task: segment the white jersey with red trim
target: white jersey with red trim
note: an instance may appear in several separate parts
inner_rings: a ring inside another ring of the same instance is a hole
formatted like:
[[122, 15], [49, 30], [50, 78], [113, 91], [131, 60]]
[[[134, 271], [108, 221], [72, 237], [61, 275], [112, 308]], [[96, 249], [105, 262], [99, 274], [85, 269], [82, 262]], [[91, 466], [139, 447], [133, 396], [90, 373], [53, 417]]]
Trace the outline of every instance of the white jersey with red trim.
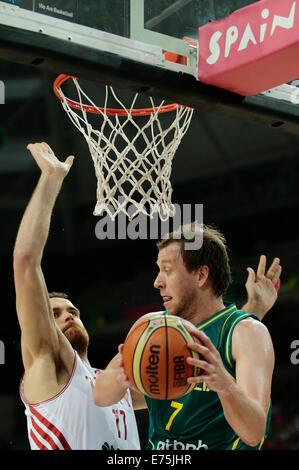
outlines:
[[24, 376], [20, 385], [20, 395], [25, 407], [25, 412], [27, 419], [28, 436], [32, 450], [111, 450], [115, 449], [128, 450], [140, 450], [138, 431], [130, 391], [128, 391], [123, 399], [115, 405], [107, 407], [96, 406], [93, 401], [93, 389], [97, 375], [102, 371], [84, 363], [76, 352], [72, 373], [68, 383], [61, 392], [52, 398], [37, 404], [28, 404], [25, 399], [23, 390], [24, 384]]

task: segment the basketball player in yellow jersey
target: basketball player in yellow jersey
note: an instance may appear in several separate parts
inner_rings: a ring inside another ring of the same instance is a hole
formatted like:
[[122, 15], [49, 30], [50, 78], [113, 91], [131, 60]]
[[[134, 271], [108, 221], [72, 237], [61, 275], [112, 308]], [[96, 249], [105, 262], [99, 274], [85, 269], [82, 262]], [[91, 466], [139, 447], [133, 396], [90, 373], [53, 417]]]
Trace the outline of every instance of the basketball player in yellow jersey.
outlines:
[[[223, 296], [231, 281], [230, 266], [223, 234], [206, 225], [203, 229], [203, 245], [198, 251], [185, 251], [183, 232], [180, 237], [171, 235], [158, 244], [159, 252], [157, 263], [160, 271], [153, 285], [160, 291], [167, 313], [180, 316], [193, 324], [195, 333], [203, 343], [200, 347], [190, 342], [189, 347], [200, 352], [202, 359], [198, 361], [189, 359], [203, 371], [199, 377], [189, 378], [189, 382], [196, 382], [199, 386], [189, 394], [175, 401], [152, 400], [146, 397], [150, 423], [148, 448], [169, 450], [188, 449], [237, 449], [260, 448], [267, 433], [274, 357], [272, 342], [267, 328], [254, 315], [254, 311], [248, 304], [244, 306], [250, 314], [237, 310], [236, 305], [224, 306]], [[256, 275], [250, 268], [247, 284], [247, 291], [257, 299], [262, 290], [276, 299], [275, 285], [281, 273], [280, 261], [276, 258], [265, 275], [265, 257], [262, 256]], [[104, 405], [120, 397], [128, 383], [119, 362], [120, 369], [110, 370], [98, 377], [94, 393], [95, 400]], [[257, 302], [256, 307], [261, 319], [266, 312], [261, 312]], [[104, 389], [109, 390], [109, 395], [103, 396]], [[190, 243], [190, 234], [186, 238]]]
[[[159, 252], [158, 259], [159, 272], [154, 285], [160, 292], [168, 314], [177, 315], [192, 323], [195, 327], [194, 333], [203, 344], [190, 343], [188, 347], [200, 353], [201, 360], [187, 358], [189, 363], [200, 368], [201, 372], [200, 377], [190, 377], [188, 381], [199, 385], [191, 393], [173, 402], [159, 401], [146, 397], [150, 416], [149, 449], [241, 449], [260, 448], [267, 434], [270, 420], [271, 385], [274, 362], [274, 353], [271, 339], [268, 330], [254, 315], [238, 310], [234, 304], [224, 306], [223, 297], [231, 281], [230, 267], [224, 237], [212, 227], [204, 226], [202, 230], [203, 244], [199, 250], [184, 250], [184, 232], [178, 241], [171, 233], [169, 238], [158, 243]], [[189, 423], [185, 428], [181, 423]]]

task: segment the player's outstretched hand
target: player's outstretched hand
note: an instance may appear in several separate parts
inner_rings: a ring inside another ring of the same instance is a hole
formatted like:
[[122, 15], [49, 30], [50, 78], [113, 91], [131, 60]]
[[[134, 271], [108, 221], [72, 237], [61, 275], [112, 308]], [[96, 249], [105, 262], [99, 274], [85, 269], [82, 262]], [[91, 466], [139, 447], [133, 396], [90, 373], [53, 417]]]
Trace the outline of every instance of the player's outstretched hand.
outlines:
[[186, 359], [187, 363], [200, 369], [201, 371], [200, 376], [187, 378], [189, 383], [196, 383], [205, 382], [210, 390], [220, 393], [228, 389], [232, 382], [231, 378], [227, 373], [224, 367], [220, 354], [206, 334], [199, 330], [193, 331], [192, 334], [197, 336], [201, 343], [201, 345], [194, 342], [187, 343], [189, 348], [199, 353], [201, 359], [197, 359], [189, 357]]
[[250, 267], [247, 268], [248, 276], [245, 286], [247, 291], [248, 299], [247, 303], [241, 309], [247, 312], [255, 314], [262, 320], [265, 315], [274, 305], [277, 299], [282, 269], [279, 258], [275, 258], [266, 273], [266, 255], [261, 255], [258, 267], [256, 272]]
[[60, 176], [64, 178], [68, 173], [72, 165], [74, 160], [74, 156], [68, 156], [64, 162], [59, 161], [50, 147], [47, 143], [43, 142], [44, 143], [39, 143], [29, 144], [27, 147], [40, 169], [42, 173], [49, 175], [55, 175]]

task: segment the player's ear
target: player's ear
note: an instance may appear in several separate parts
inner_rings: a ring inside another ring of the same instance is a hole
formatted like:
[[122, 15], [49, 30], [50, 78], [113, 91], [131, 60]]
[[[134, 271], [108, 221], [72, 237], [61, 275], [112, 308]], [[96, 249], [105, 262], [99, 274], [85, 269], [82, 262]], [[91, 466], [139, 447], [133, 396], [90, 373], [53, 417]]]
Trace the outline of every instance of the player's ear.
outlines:
[[198, 279], [198, 283], [199, 287], [203, 287], [207, 280], [209, 276], [209, 267], [205, 265], [203, 265], [198, 268], [197, 273]]

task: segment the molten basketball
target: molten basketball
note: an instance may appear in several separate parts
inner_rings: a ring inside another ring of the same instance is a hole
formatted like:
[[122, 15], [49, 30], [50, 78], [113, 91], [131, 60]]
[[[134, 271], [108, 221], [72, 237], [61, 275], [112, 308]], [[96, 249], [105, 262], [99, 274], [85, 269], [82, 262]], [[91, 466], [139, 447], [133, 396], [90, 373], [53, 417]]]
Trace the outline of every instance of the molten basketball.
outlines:
[[188, 348], [187, 343], [194, 341], [201, 345], [199, 340], [188, 331], [184, 324], [184, 320], [178, 317], [169, 315], [162, 315], [152, 319], [147, 319], [130, 331], [125, 341], [123, 349], [123, 361], [125, 371], [131, 383], [141, 392], [150, 397], [163, 400], [167, 400], [180, 397], [192, 391], [196, 385], [187, 382], [187, 378], [199, 375], [200, 371], [195, 367], [186, 363], [188, 357], [199, 359], [199, 354]]

